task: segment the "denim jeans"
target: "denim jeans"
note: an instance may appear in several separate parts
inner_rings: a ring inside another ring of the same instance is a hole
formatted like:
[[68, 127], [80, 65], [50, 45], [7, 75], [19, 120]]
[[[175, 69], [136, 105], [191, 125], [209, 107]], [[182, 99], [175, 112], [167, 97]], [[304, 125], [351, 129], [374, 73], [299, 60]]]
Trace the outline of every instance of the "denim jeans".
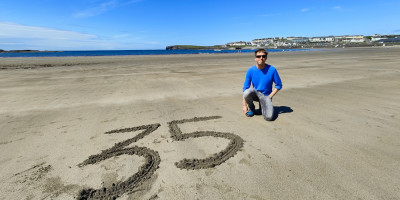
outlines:
[[245, 90], [243, 96], [244, 94], [244, 98], [250, 110], [255, 111], [255, 108], [254, 101], [259, 102], [260, 107], [263, 116], [265, 120], [270, 121], [273, 119], [274, 109], [272, 102], [272, 99], [262, 93], [258, 91], [253, 88], [248, 88], [250, 89]]

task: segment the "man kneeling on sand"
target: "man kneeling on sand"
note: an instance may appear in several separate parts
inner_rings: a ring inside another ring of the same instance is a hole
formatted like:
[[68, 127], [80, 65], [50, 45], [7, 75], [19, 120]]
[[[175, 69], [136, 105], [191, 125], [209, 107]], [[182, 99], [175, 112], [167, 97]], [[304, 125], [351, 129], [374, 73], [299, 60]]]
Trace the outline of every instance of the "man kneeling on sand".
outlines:
[[[248, 69], [246, 75], [243, 88], [243, 112], [249, 117], [253, 117], [255, 110], [255, 106], [253, 102], [255, 101], [259, 102], [260, 109], [263, 116], [265, 120], [270, 121], [273, 119], [274, 113], [274, 108], [272, 103], [272, 99], [275, 94], [282, 88], [282, 83], [278, 73], [275, 67], [266, 63], [268, 52], [264, 49], [259, 49], [255, 51], [255, 58], [256, 64]], [[275, 86], [272, 90], [272, 84], [275, 83]], [[250, 88], [251, 84], [254, 87]]]

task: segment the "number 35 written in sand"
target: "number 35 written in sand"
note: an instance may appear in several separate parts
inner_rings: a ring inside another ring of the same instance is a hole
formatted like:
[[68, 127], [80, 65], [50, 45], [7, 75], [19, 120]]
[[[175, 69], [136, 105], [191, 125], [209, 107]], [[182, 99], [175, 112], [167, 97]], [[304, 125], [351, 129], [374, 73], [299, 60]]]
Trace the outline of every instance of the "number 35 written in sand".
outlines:
[[[78, 165], [79, 167], [83, 167], [87, 165], [98, 163], [107, 159], [125, 154], [145, 157], [145, 163], [139, 168], [138, 172], [129, 177], [127, 180], [118, 182], [107, 188], [96, 189], [88, 188], [80, 191], [78, 199], [115, 199], [125, 193], [130, 193], [153, 175], [159, 165], [161, 160], [158, 152], [146, 147], [132, 146], [134, 147], [126, 147], [129, 145], [136, 142], [158, 129], [161, 125], [158, 123], [154, 124], [146, 125], [136, 127], [114, 130], [106, 132], [105, 134], [123, 133], [144, 130], [134, 137], [121, 142], [117, 143], [112, 147], [103, 151], [99, 154], [93, 155]], [[181, 129], [177, 125], [190, 122], [196, 122], [217, 119], [222, 117], [218, 116], [211, 116], [209, 117], [197, 117], [189, 119], [177, 120], [168, 122], [169, 130], [172, 139], [176, 141], [183, 141], [189, 138], [210, 137], [224, 138], [230, 140], [228, 146], [223, 150], [210, 157], [203, 159], [198, 159], [194, 158], [190, 159], [184, 159], [175, 163], [176, 167], [190, 170], [212, 168], [221, 164], [236, 154], [243, 146], [244, 140], [240, 137], [232, 133], [209, 131], [198, 131], [190, 133], [182, 133]]]

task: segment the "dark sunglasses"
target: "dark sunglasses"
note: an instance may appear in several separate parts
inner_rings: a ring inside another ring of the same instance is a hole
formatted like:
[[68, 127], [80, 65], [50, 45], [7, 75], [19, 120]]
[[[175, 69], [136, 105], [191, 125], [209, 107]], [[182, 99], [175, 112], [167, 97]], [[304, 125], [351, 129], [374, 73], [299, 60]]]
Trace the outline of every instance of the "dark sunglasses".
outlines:
[[268, 56], [266, 55], [256, 55], [256, 58], [262, 58], [260, 57], [265, 58]]

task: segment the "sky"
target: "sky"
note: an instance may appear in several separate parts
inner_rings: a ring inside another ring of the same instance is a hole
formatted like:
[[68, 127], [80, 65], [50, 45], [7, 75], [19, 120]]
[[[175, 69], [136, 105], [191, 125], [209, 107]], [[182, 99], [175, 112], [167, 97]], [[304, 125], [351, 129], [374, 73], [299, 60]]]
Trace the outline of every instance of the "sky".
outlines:
[[125, 50], [148, 49], [164, 49], [169, 45], [201, 45], [206, 46], [219, 45], [237, 41], [249, 41], [260, 38], [297, 36], [308, 37], [339, 35], [347, 35], [400, 34], [400, 0], [289, 0], [146, 0], [0, 0], [0, 49], [7, 50], [27, 49], [34, 50]]

